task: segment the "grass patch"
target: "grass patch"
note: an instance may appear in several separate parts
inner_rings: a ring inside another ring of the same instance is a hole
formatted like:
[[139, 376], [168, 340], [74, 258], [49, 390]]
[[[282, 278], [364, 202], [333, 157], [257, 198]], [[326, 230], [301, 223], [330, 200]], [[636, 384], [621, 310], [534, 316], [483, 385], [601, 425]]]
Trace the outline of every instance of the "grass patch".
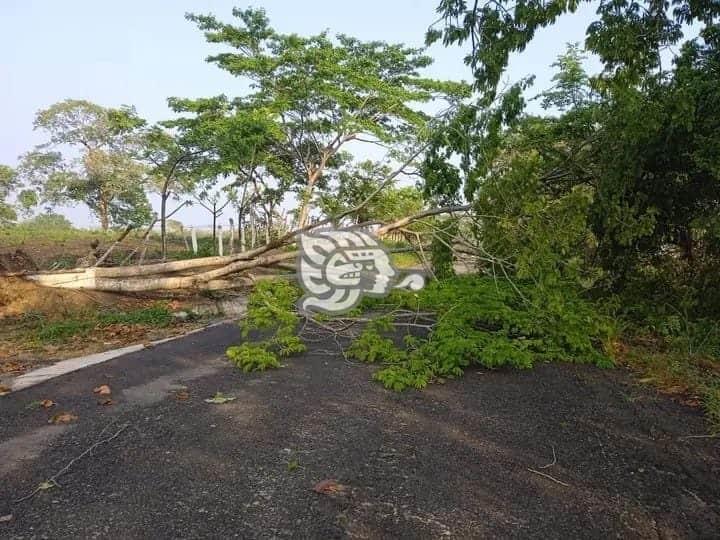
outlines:
[[32, 333], [37, 344], [55, 344], [65, 342], [75, 337], [87, 335], [96, 328], [101, 328], [113, 325], [138, 325], [162, 327], [167, 326], [173, 321], [172, 313], [167, 307], [160, 305], [122, 312], [118, 311], [90, 313], [59, 321], [46, 321], [42, 319], [36, 320], [36, 326]]
[[118, 231], [105, 231], [93, 229], [80, 229], [72, 227], [42, 226], [30, 222], [0, 227], [0, 245], [13, 248], [28, 244], [34, 244], [40, 240], [44, 243], [64, 243], [70, 241], [85, 241], [89, 244], [93, 239], [102, 242], [113, 241], [118, 235]]
[[422, 264], [420, 257], [416, 253], [412, 252], [401, 252], [399, 253], [391, 253], [391, 258], [393, 265], [397, 268], [407, 268], [416, 267]]
[[705, 354], [693, 354], [675, 351], [672, 345], [660, 339], [654, 339], [626, 346], [619, 356], [625, 364], [638, 374], [642, 383], [654, 386], [662, 393], [681, 397], [684, 402], [690, 405], [699, 405], [703, 407], [712, 433], [720, 433], [720, 360]]

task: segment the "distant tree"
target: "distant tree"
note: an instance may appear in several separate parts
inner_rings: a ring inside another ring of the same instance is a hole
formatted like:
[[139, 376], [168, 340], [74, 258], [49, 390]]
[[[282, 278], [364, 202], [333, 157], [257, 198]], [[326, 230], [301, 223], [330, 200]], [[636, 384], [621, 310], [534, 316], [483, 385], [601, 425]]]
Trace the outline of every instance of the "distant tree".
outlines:
[[419, 76], [418, 71], [433, 62], [422, 50], [378, 42], [362, 42], [349, 36], [339, 35], [334, 40], [326, 33], [308, 37], [279, 33], [270, 27], [264, 10], [234, 9], [232, 14], [241, 21], [237, 26], [220, 22], [214, 16], [188, 15], [203, 30], [208, 41], [231, 46], [237, 52], [223, 52], [207, 59], [223, 69], [250, 82], [253, 92], [235, 102], [246, 110], [266, 110], [280, 127], [274, 155], [283, 160], [292, 172], [293, 182], [299, 193], [298, 226], [306, 226], [315, 190], [325, 184], [327, 173], [342, 166], [349, 158], [343, 151], [351, 141], [390, 147], [414, 140], [430, 118], [416, 106], [435, 100], [455, 100], [469, 95], [469, 88], [461, 83], [439, 81]]
[[[390, 168], [371, 161], [364, 161], [357, 165], [347, 167], [339, 172], [336, 188], [321, 196], [319, 200], [320, 206], [328, 216], [338, 215], [359, 206], [375, 192], [379, 189], [384, 181], [390, 173]], [[421, 191], [414, 187], [404, 187], [400, 188], [391, 186], [382, 190], [363, 207], [354, 214], [353, 222], [357, 224], [372, 221], [391, 221], [416, 213], [422, 209], [423, 203], [423, 196]]]
[[251, 109], [237, 102], [230, 102], [224, 95], [213, 98], [196, 100], [170, 98], [169, 103], [176, 112], [193, 114], [167, 123], [180, 131], [185, 140], [206, 151], [201, 166], [196, 172], [203, 177], [202, 182], [206, 187], [218, 178], [232, 176], [236, 180], [227, 188], [227, 194], [237, 212], [238, 220], [237, 224], [242, 247], [244, 243], [245, 218], [255, 205], [260, 205], [265, 213], [266, 221], [271, 225], [274, 208], [279, 204], [292, 181], [292, 170], [279, 151], [282, 133], [268, 110], [262, 107]]
[[206, 210], [212, 215], [212, 228], [213, 250], [217, 249], [216, 243], [217, 233], [217, 220], [223, 213], [225, 209], [232, 201], [227, 195], [227, 189], [216, 189], [217, 180], [213, 179], [209, 179], [199, 186], [198, 192], [194, 194], [195, 200]]
[[27, 221], [27, 225], [41, 229], [72, 229], [73, 225], [66, 217], [55, 213], [50, 212], [39, 214]]
[[17, 180], [17, 176], [16, 172], [13, 168], [6, 165], [0, 165], [0, 225], [9, 223], [14, 221], [17, 219], [17, 215], [12, 206], [6, 201], [12, 191], [15, 187]]
[[203, 158], [207, 149], [183, 138], [181, 134], [167, 129], [160, 125], [155, 125], [144, 131], [140, 139], [141, 153], [142, 157], [148, 165], [149, 183], [150, 187], [158, 192], [160, 200], [161, 249], [163, 261], [167, 255], [167, 240], [166, 235], [168, 212], [167, 203], [171, 198], [178, 199], [181, 195], [191, 193], [199, 180], [200, 174], [198, 170], [204, 166]]
[[23, 179], [40, 190], [42, 202], [51, 205], [85, 203], [98, 218], [104, 231], [112, 224], [119, 225], [148, 222], [151, 211], [144, 189], [146, 168], [136, 159], [137, 145], [137, 131], [144, 123], [132, 107], [107, 108], [82, 100], [65, 100], [37, 113], [34, 126], [45, 131], [50, 136], [48, 141], [22, 157], [19, 171]]
[[40, 202], [40, 200], [36, 191], [31, 189], [22, 189], [17, 195], [17, 206], [24, 217], [28, 217], [32, 215], [35, 209]]
[[552, 78], [553, 87], [542, 93], [542, 106], [546, 109], [554, 107], [561, 111], [578, 107], [584, 105], [588, 100], [590, 96], [589, 78], [583, 67], [584, 56], [578, 43], [572, 43], [566, 45], [566, 51], [558, 57], [556, 61], [551, 66], [558, 70]]

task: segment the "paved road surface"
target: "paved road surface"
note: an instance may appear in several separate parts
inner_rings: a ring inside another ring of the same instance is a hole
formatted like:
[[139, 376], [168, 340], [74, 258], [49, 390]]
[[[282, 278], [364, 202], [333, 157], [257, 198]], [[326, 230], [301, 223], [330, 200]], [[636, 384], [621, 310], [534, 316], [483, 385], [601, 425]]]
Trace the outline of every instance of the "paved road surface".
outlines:
[[[636, 386], [623, 372], [568, 365], [544, 365], [527, 372], [474, 370], [459, 380], [433, 386], [422, 392], [390, 393], [370, 380], [371, 368], [346, 362], [331, 352], [333, 344], [319, 344], [308, 354], [288, 361], [286, 368], [263, 374], [244, 375], [221, 358], [225, 347], [239, 338], [237, 328], [226, 324], [192, 336], [106, 362], [0, 398], [0, 517], [1, 538], [419, 538], [522, 537], [713, 537], [720, 531], [720, 440], [714, 439], [678, 440], [683, 435], [702, 433], [707, 429], [699, 413]], [[14, 503], [99, 441], [107, 439], [128, 425], [117, 437], [86, 454], [57, 479], [60, 487], [40, 492], [24, 502]], [[92, 390], [103, 383], [111, 386], [114, 405], [100, 405]], [[62, 411], [72, 412], [78, 420], [66, 425], [48, 425], [49, 417]], [[312, 486], [331, 478], [343, 486], [328, 494], [315, 493]], [[222, 406], [203, 401], [218, 391], [238, 398]], [[43, 398], [59, 403], [50, 411], [27, 406]]]

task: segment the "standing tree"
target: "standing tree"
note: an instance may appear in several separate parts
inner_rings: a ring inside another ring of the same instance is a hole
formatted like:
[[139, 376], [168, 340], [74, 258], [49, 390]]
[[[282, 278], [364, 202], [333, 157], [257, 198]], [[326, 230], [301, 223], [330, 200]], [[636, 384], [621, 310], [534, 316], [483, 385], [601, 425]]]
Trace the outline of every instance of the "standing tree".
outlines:
[[6, 200], [15, 187], [17, 178], [15, 170], [7, 165], [0, 165], [0, 224], [6, 224], [14, 221], [17, 219], [17, 215], [13, 207]]
[[554, 86], [542, 94], [542, 106], [546, 109], [554, 107], [561, 111], [578, 108], [586, 103], [590, 97], [589, 79], [583, 67], [583, 61], [586, 57], [582, 53], [580, 46], [576, 42], [566, 45], [566, 51], [550, 66], [557, 69], [557, 73], [552, 78]]
[[49, 133], [49, 141], [23, 156], [19, 169], [21, 175], [41, 192], [42, 201], [51, 205], [85, 203], [98, 218], [103, 230], [107, 230], [111, 224], [120, 225], [144, 223], [150, 219], [150, 206], [144, 191], [145, 167], [136, 160], [137, 142], [137, 131], [144, 123], [132, 107], [107, 108], [82, 100], [65, 100], [37, 113], [34, 126]]
[[364, 201], [370, 199], [365, 205], [353, 214], [352, 221], [356, 224], [372, 221], [381, 221], [390, 222], [421, 211], [423, 204], [422, 192], [414, 187], [387, 187], [372, 198], [369, 197], [377, 191], [391, 172], [389, 167], [370, 161], [365, 161], [353, 166], [347, 167], [339, 172], [336, 187], [320, 197], [320, 205], [326, 215], [330, 216], [343, 214], [354, 208], [361, 206]]
[[[177, 199], [180, 195], [190, 193], [199, 179], [198, 169], [203, 166], [203, 156], [206, 152], [204, 148], [199, 148], [191, 142], [185, 140], [178, 134], [156, 125], [145, 131], [142, 137], [142, 155], [149, 165], [150, 184], [158, 193], [160, 197], [161, 249], [163, 261], [167, 255], [167, 237], [166, 233], [168, 214], [167, 204], [169, 199], [173, 198]], [[169, 214], [174, 214], [177, 208]]]
[[292, 34], [281, 34], [272, 29], [263, 9], [232, 10], [241, 23], [237, 26], [221, 22], [211, 15], [187, 15], [203, 30], [208, 41], [230, 46], [235, 50], [212, 56], [208, 60], [234, 75], [245, 78], [251, 84], [252, 92], [235, 103], [247, 110], [266, 110], [280, 128], [275, 154], [283, 160], [292, 172], [293, 182], [299, 193], [297, 227], [307, 225], [312, 199], [317, 188], [324, 185], [326, 173], [344, 164], [347, 157], [342, 151], [352, 141], [389, 147], [415, 139], [430, 118], [415, 106], [435, 100], [452, 101], [468, 96], [470, 90], [465, 84], [422, 78], [418, 72], [433, 62], [422, 50], [378, 42], [365, 42], [343, 35], [333, 39], [325, 33], [305, 38]]
[[[226, 207], [232, 202], [225, 192], [225, 189], [215, 189], [216, 179], [209, 179], [202, 184], [198, 193], [195, 194], [196, 201], [206, 210], [212, 215], [212, 228], [213, 250], [217, 248], [216, 242], [217, 234], [217, 220], [223, 213]], [[223, 197], [226, 200], [223, 202]]]

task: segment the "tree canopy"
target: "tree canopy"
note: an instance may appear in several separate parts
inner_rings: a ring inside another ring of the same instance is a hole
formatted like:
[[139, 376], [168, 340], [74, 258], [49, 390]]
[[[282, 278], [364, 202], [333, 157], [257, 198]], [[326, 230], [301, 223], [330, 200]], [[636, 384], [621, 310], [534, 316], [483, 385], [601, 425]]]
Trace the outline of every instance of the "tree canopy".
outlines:
[[19, 172], [24, 181], [38, 189], [43, 203], [56, 204], [86, 204], [99, 219], [103, 230], [113, 224], [146, 223], [151, 212], [144, 189], [146, 169], [136, 160], [137, 144], [137, 130], [145, 123], [131, 107], [105, 108], [84, 100], [65, 100], [38, 112], [35, 121], [35, 129], [43, 130], [48, 136], [48, 141], [22, 157]]
[[207, 60], [248, 82], [250, 92], [233, 100], [236, 113], [263, 110], [277, 127], [273, 132], [272, 151], [291, 175], [292, 183], [299, 191], [298, 226], [306, 224], [315, 188], [324, 186], [328, 171], [340, 169], [349, 157], [342, 152], [350, 142], [387, 146], [405, 145], [422, 136], [431, 117], [417, 106], [437, 100], [453, 103], [469, 95], [469, 87], [463, 83], [434, 80], [420, 75], [420, 71], [433, 61], [422, 50], [377, 41], [365, 42], [342, 34], [332, 38], [326, 32], [310, 37], [279, 33], [272, 28], [263, 9], [234, 9], [233, 14], [240, 24], [228, 24], [208, 15], [187, 15], [204, 33], [209, 42], [228, 46], [233, 50], [212, 55]]

